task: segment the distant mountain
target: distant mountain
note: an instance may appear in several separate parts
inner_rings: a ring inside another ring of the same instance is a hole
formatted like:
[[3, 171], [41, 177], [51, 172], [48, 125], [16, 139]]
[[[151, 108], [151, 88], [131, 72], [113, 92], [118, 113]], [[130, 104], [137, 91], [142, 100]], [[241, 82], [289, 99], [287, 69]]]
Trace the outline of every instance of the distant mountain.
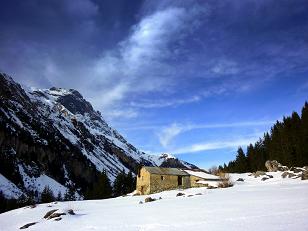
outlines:
[[100, 112], [94, 110], [92, 106], [78, 91], [71, 89], [54, 88], [46, 89], [28, 89], [23, 87], [6, 74], [0, 72], [0, 190], [8, 198], [16, 198], [21, 195], [26, 195], [30, 193], [40, 194], [45, 186], [49, 185], [55, 195], [60, 191], [63, 195], [68, 188], [73, 188], [81, 199], [89, 187], [94, 185], [100, 172], [105, 171], [112, 183], [118, 173], [123, 170], [126, 172], [131, 171], [135, 173], [140, 165], [191, 168], [198, 168], [193, 165], [168, 155], [164, 154], [160, 156], [149, 155], [140, 151], [128, 142], [114, 129], [107, 124]]

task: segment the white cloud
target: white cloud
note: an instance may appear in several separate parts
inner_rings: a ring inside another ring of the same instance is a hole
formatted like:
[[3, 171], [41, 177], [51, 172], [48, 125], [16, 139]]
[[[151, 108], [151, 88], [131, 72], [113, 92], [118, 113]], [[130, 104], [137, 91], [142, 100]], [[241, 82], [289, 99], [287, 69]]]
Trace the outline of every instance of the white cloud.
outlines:
[[[172, 141], [179, 135], [186, 132], [197, 129], [212, 129], [221, 128], [244, 127], [254, 127], [273, 124], [273, 121], [248, 121], [244, 122], [227, 123], [213, 124], [186, 124], [172, 123], [171, 125], [160, 128], [160, 130], [157, 134], [160, 143], [162, 147], [167, 148]], [[176, 154], [182, 152], [197, 152], [200, 148], [200, 151], [205, 150], [233, 147], [235, 147], [247, 143], [247, 139], [241, 139], [239, 140], [207, 143], [197, 144], [192, 145], [186, 148], [182, 148], [173, 152], [168, 152]], [[258, 134], [252, 138], [254, 141], [258, 137], [262, 136], [262, 134]], [[145, 129], [153, 129], [156, 127], [150, 126], [144, 126]], [[249, 143], [251, 139], [249, 138]]]
[[[163, 91], [173, 81], [169, 74], [174, 72], [174, 67], [170, 66], [166, 60], [174, 58], [174, 46], [179, 50], [181, 46], [179, 42], [196, 28], [196, 22], [201, 12], [196, 10], [177, 7], [170, 7], [165, 9], [157, 11], [145, 17], [137, 24], [133, 27], [130, 35], [120, 43], [115, 49], [103, 54], [95, 63], [91, 70], [90, 70], [92, 81], [88, 81], [90, 84], [89, 89], [102, 88], [101, 96], [97, 97], [99, 94], [96, 89], [90, 97], [96, 107], [106, 110], [111, 110], [120, 105], [125, 100], [129, 97], [130, 93], [141, 94], [145, 92], [158, 91]], [[180, 104], [185, 103], [185, 100], [179, 100], [173, 104]], [[158, 107], [156, 103], [149, 103], [150, 107]], [[194, 98], [189, 100], [195, 101], [199, 99]], [[137, 107], [143, 105], [135, 103]]]
[[248, 145], [257, 141], [259, 136], [255, 136], [255, 137], [246, 138], [242, 138], [231, 140], [220, 141], [214, 142], [208, 142], [193, 144], [188, 146], [173, 150], [167, 153], [178, 154], [176, 155], [181, 154], [193, 153], [202, 151], [213, 150], [231, 148], [236, 148], [240, 146], [244, 146]]
[[174, 137], [175, 137], [182, 132], [183, 128], [179, 126], [175, 123], [174, 123], [170, 126], [165, 128], [158, 134], [159, 140], [161, 144], [163, 147], [167, 147]]
[[[169, 126], [163, 127], [158, 135], [159, 139], [161, 145], [165, 148], [171, 143], [173, 139], [182, 133], [193, 130], [198, 129], [210, 129], [221, 128], [242, 127], [253, 127], [273, 124], [273, 121], [248, 121], [244, 122], [227, 123], [207, 124], [185, 124], [173, 123]], [[217, 147], [214, 145], [223, 145], [223, 143], [219, 143], [204, 144], [206, 145], [202, 147]], [[197, 144], [196, 146], [189, 147], [192, 149], [190, 150], [192, 150], [199, 147]], [[224, 142], [225, 146], [229, 143]]]
[[108, 111], [103, 115], [106, 116], [108, 118], [113, 118], [111, 119], [118, 118], [124, 118], [128, 119], [135, 118], [138, 116], [138, 112], [130, 108], [123, 110], [116, 108], [117, 109], [113, 109]]
[[237, 63], [233, 62], [235, 61], [223, 60], [221, 60], [213, 66], [211, 70], [212, 70], [213, 73], [221, 75], [237, 74], [239, 72], [239, 68], [237, 67]]
[[157, 101], [144, 101], [132, 102], [131, 101], [130, 106], [142, 108], [160, 108], [174, 106], [178, 106], [184, 104], [192, 103], [197, 102], [201, 100], [201, 97], [196, 95], [192, 97], [184, 99], [174, 99], [172, 100], [168, 99]]

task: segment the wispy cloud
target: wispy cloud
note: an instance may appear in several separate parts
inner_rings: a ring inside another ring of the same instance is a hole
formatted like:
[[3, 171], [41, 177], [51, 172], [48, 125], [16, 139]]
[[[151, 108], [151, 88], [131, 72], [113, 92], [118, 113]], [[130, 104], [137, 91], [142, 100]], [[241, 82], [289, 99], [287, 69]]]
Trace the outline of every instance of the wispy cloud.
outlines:
[[170, 150], [169, 153], [176, 154], [174, 155], [193, 153], [210, 150], [224, 149], [231, 148], [236, 148], [240, 146], [245, 146], [251, 143], [253, 143], [257, 141], [259, 136], [254, 136], [256, 137], [245, 138], [241, 138], [237, 139], [220, 141], [214, 142], [207, 142], [194, 144], [184, 147], [179, 148], [174, 150]]
[[[97, 97], [99, 93], [96, 90], [92, 100], [97, 107], [110, 110], [116, 106], [131, 93], [139, 94], [145, 92], [158, 91], [162, 90], [172, 82], [172, 78], [164, 78], [173, 68], [165, 61], [176, 57], [174, 50], [170, 44], [176, 45], [180, 50], [180, 43], [197, 25], [193, 24], [198, 18], [199, 11], [192, 9], [188, 9], [177, 7], [170, 7], [155, 12], [145, 17], [137, 24], [132, 29], [131, 33], [126, 39], [119, 43], [118, 47], [108, 52], [103, 54], [101, 58], [97, 60], [94, 66], [93, 81], [90, 82], [102, 88], [101, 97]], [[189, 99], [177, 100], [173, 102], [134, 102], [129, 106], [150, 108], [155, 107], [163, 107], [197, 101], [199, 97], [194, 97]]]
[[143, 108], [156, 108], [171, 107], [175, 107], [180, 105], [192, 103], [197, 102], [201, 100], [201, 97], [197, 95], [184, 99], [166, 99], [157, 101], [153, 100], [149, 101], [150, 100], [146, 101], [131, 102], [130, 105], [130, 106], [134, 107]]
[[[182, 133], [197, 129], [213, 129], [217, 128], [246, 127], [253, 127], [273, 124], [274, 121], [248, 121], [244, 122], [225, 123], [207, 124], [185, 124], [173, 123], [170, 125], [163, 128], [162, 129], [158, 134], [159, 139], [160, 143], [163, 147], [167, 147], [172, 141], [174, 139], [179, 135]], [[219, 144], [219, 141], [218, 143], [214, 143], [208, 146]]]
[[163, 147], [167, 147], [168, 145], [172, 140], [173, 139], [183, 131], [183, 127], [182, 127], [175, 123], [172, 124], [172, 125], [163, 129], [158, 135], [160, 143]]

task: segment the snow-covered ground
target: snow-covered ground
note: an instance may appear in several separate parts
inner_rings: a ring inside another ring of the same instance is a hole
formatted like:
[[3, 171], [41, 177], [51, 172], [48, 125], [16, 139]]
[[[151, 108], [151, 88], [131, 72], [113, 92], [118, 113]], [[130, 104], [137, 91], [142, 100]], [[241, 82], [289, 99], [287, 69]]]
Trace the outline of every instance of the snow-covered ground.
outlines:
[[[26, 230], [71, 230], [75, 231], [82, 230], [123, 230], [127, 231], [134, 230], [142, 231], [159, 230], [232, 230], [240, 231], [268, 230], [308, 230], [308, 181], [303, 181], [299, 179], [281, 178], [281, 173], [268, 173], [275, 177], [262, 182], [261, 177], [255, 178], [246, 174], [231, 174], [232, 179], [244, 178], [245, 182], [236, 182], [233, 188], [217, 189], [195, 188], [180, 191], [186, 195], [179, 197], [175, 197], [179, 190], [168, 191], [151, 195], [152, 198], [163, 198], [153, 202], [138, 204], [148, 196], [131, 196], [102, 200], [67, 202], [44, 204], [39, 205], [35, 208], [23, 208], [8, 212], [0, 215], [0, 230], [17, 230], [22, 226], [31, 222], [39, 222]], [[58, 221], [44, 219], [43, 216], [52, 209], [58, 209], [62, 212], [72, 208], [77, 214], [62, 216], [62, 220]]]

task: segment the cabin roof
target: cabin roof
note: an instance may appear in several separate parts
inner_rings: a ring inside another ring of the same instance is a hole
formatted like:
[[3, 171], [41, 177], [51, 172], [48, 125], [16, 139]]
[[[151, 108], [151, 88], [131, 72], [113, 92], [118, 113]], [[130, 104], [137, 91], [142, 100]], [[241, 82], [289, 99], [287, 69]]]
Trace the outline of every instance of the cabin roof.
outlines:
[[152, 174], [163, 175], [173, 175], [184, 176], [188, 176], [190, 175], [186, 172], [180, 169], [176, 168], [167, 168], [155, 167], [151, 167], [145, 166], [147, 167], [144, 167], [148, 172]]

